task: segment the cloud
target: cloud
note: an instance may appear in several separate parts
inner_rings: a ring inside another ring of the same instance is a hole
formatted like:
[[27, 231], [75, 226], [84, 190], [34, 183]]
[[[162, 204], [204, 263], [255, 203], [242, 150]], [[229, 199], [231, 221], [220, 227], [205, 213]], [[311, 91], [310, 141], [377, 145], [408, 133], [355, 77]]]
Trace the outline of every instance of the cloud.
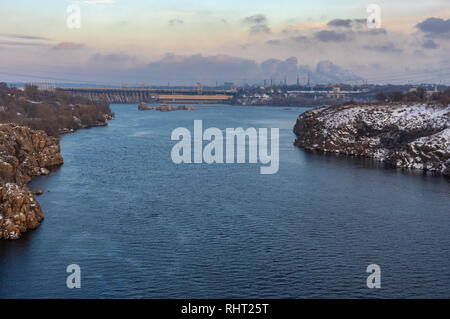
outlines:
[[261, 83], [265, 80], [273, 79], [274, 84], [287, 79], [287, 83], [295, 83], [299, 74], [302, 82], [306, 83], [308, 74], [315, 83], [335, 83], [361, 79], [344, 69], [328, 61], [319, 63], [314, 71], [306, 66], [299, 66], [297, 57], [291, 57], [284, 60], [271, 58], [259, 63], [252, 59], [247, 59], [226, 55], [217, 55], [205, 56], [200, 54], [188, 55], [179, 55], [167, 53], [159, 59], [147, 64], [138, 64], [135, 57], [119, 53], [111, 54], [96, 54], [91, 56], [86, 68], [92, 78], [101, 82], [108, 79], [117, 78], [128, 83], [145, 83], [155, 85], [165, 85], [169, 82], [173, 85], [193, 85], [197, 82], [201, 82], [206, 85], [214, 85], [218, 83], [230, 82], [241, 83], [245, 80], [248, 84]]
[[48, 38], [39, 36], [19, 34], [0, 34], [0, 38], [4, 38], [2, 39], [4, 40], [0, 39], [0, 45], [19, 47], [22, 46], [35, 47], [39, 47], [39, 46], [43, 47], [48, 45], [49, 44], [45, 42], [51, 39]]
[[231, 81], [240, 82], [244, 78], [250, 81], [259, 78], [259, 69], [257, 63], [252, 60], [224, 55], [204, 56], [200, 54], [192, 55], [176, 55], [168, 53], [159, 60], [151, 63], [145, 68], [145, 72], [155, 80], [164, 83], [168, 81], [172, 84], [193, 84], [199, 81], [206, 84], [213, 84], [217, 81], [222, 82]]
[[[318, 50], [322, 51], [327, 49], [326, 47], [335, 43], [340, 43], [345, 42], [349, 44], [338, 51], [342, 52], [349, 48], [358, 49], [364, 44], [378, 44], [381, 42], [386, 42], [388, 38], [388, 34], [386, 30], [381, 28], [377, 29], [369, 29], [366, 25], [360, 26], [362, 19], [356, 19], [352, 20], [348, 19], [338, 19], [336, 20], [331, 20], [325, 29], [312, 28], [305, 30], [299, 29], [301, 30], [290, 29], [287, 31], [282, 29], [281, 34], [284, 38], [280, 39], [288, 48], [289, 44], [293, 48], [299, 48], [300, 45], [303, 49], [311, 51]], [[330, 25], [337, 29], [329, 29]]]
[[378, 28], [374, 29], [369, 29], [362, 31], [357, 32], [360, 34], [369, 35], [385, 35], [387, 34], [387, 30], [383, 28]]
[[367, 19], [353, 19], [353, 25], [357, 25], [355, 26], [362, 25], [367, 25]]
[[325, 29], [315, 33], [314, 38], [322, 42], [342, 42], [350, 40], [355, 40], [362, 39], [366, 36], [371, 36], [386, 35], [387, 31], [381, 28], [375, 29], [371, 29], [367, 28], [366, 24], [364, 19], [335, 19], [328, 22], [327, 26], [329, 27], [340, 28], [333, 30]]
[[291, 82], [296, 80], [298, 70], [297, 69], [298, 59], [294, 57], [291, 57], [285, 60], [273, 59], [274, 58], [263, 61], [260, 66], [263, 72], [264, 78], [268, 79], [269, 78], [276, 79], [284, 81], [286, 79]]
[[417, 24], [416, 26], [419, 30], [429, 34], [430, 35], [450, 35], [450, 19], [445, 20], [440, 18], [431, 17]]
[[281, 45], [281, 40], [268, 40], [266, 43], [266, 44], [276, 46]]
[[386, 43], [372, 45], [368, 45], [364, 46], [364, 49], [374, 51], [380, 52], [385, 53], [383, 52], [394, 53], [401, 53], [403, 50], [397, 47], [394, 43], [390, 42], [386, 42]]
[[298, 43], [306, 43], [310, 42], [310, 38], [306, 37], [308, 36], [299, 36], [291, 37], [291, 40]]
[[316, 72], [325, 74], [330, 73], [337, 73], [341, 71], [341, 68], [335, 64], [330, 61], [322, 61], [318, 63], [316, 67]]
[[37, 42], [25, 42], [7, 41], [1, 41], [0, 39], [0, 43], [1, 45], [14, 46], [44, 46], [45, 44]]
[[26, 35], [16, 34], [7, 34], [6, 37], [11, 38], [17, 39], [30, 40], [40, 40], [45, 41], [50, 40], [49, 38], [37, 36]]
[[358, 82], [364, 79], [335, 64], [330, 61], [326, 60], [320, 62], [317, 64], [315, 73], [312, 74], [312, 80], [318, 83], [333, 83]]
[[315, 72], [307, 67], [298, 65], [298, 60], [295, 56], [282, 60], [272, 58], [259, 63], [251, 59], [246, 59], [225, 55], [219, 55], [205, 56], [200, 54], [190, 55], [178, 55], [167, 53], [162, 58], [134, 71], [130, 70], [128, 73], [132, 73], [154, 83], [165, 84], [169, 81], [171, 85], [193, 85], [199, 81], [206, 85], [213, 85], [216, 83], [231, 82], [241, 83], [244, 79], [248, 83], [262, 83], [264, 79], [273, 79], [275, 83], [286, 78], [289, 83], [295, 83], [298, 75], [300, 75], [302, 81], [306, 82], [308, 72], [316, 83], [336, 83], [361, 80], [361, 78], [334, 64], [329, 61], [324, 61], [318, 64]]
[[89, 60], [89, 64], [94, 67], [103, 68], [119, 69], [122, 68], [132, 68], [138, 65], [138, 62], [136, 57], [121, 53], [117, 53], [105, 54], [97, 53], [92, 55]]
[[423, 42], [422, 47], [428, 49], [437, 49], [439, 46], [436, 42], [430, 39], [428, 39]]
[[255, 25], [262, 24], [267, 24], [267, 19], [264, 15], [260, 14], [255, 15], [251, 16], [250, 16], [243, 19], [243, 23], [248, 24], [257, 24]]
[[351, 29], [349, 28], [356, 29], [367, 28], [367, 19], [336, 19], [329, 21], [327, 24], [328, 27], [341, 28], [346, 28]]
[[344, 33], [339, 33], [335, 31], [325, 30], [321, 30], [323, 31], [320, 31], [315, 34], [315, 38], [323, 42], [342, 42], [347, 40], [347, 35]]
[[85, 48], [85, 45], [81, 43], [66, 42], [63, 42], [59, 43], [51, 49], [56, 50], [73, 50]]
[[249, 16], [243, 19], [242, 22], [243, 24], [250, 25], [249, 31], [251, 34], [264, 33], [269, 33], [272, 31], [271, 30], [268, 26], [268, 21], [266, 17], [264, 15], [260, 14], [256, 14], [256, 15]]
[[168, 25], [172, 27], [184, 24], [184, 21], [180, 19], [173, 19], [168, 21]]
[[327, 25], [331, 27], [340, 27], [351, 28], [352, 26], [352, 20], [348, 19], [337, 19], [329, 21]]
[[254, 25], [256, 26], [252, 26], [249, 31], [253, 34], [260, 33], [269, 33], [271, 32], [270, 28], [266, 25]]
[[265, 79], [272, 79], [274, 84], [286, 79], [288, 83], [296, 83], [298, 76], [300, 81], [304, 83], [309, 79], [315, 83], [330, 83], [357, 82], [362, 80], [362, 78], [353, 74], [330, 61], [322, 61], [317, 64], [315, 70], [313, 70], [309, 67], [304, 65], [298, 65], [298, 59], [295, 57], [291, 57], [285, 60], [273, 59], [266, 60], [259, 65]]

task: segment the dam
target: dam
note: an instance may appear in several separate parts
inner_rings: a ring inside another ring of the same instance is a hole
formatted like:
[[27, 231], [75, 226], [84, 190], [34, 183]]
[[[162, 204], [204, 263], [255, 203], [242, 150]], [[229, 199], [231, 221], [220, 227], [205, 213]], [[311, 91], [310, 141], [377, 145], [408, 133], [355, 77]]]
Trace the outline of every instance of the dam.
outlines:
[[146, 102], [147, 103], [172, 103], [195, 104], [230, 104], [237, 91], [236, 89], [204, 89], [200, 87], [194, 88], [106, 88], [62, 87], [57, 88], [77, 96], [85, 97], [92, 101], [106, 101], [113, 104], [122, 104]]

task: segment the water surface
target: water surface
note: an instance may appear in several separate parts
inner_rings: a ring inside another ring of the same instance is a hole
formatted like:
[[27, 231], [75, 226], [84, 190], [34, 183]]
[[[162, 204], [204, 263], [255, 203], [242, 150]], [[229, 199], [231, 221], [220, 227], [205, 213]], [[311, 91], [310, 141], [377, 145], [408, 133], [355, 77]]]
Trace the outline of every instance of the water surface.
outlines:
[[[45, 189], [45, 194], [38, 198], [47, 218], [38, 229], [25, 235], [20, 241], [0, 241], [0, 297], [88, 298], [105, 297], [193, 298], [270, 297], [308, 298], [313, 297], [450, 297], [450, 185], [443, 178], [429, 177], [380, 167], [371, 161], [310, 153], [292, 146], [295, 135], [291, 132], [297, 116], [306, 109], [294, 108], [288, 110], [272, 107], [199, 106], [201, 110], [172, 112], [138, 111], [136, 105], [112, 105], [116, 118], [109, 126], [83, 130], [62, 137], [61, 145], [65, 163], [57, 172], [34, 180], [31, 187]], [[195, 119], [202, 119], [204, 128], [280, 127], [280, 169], [277, 175], [259, 175], [259, 164], [213, 165], [202, 164], [178, 165], [171, 162], [170, 153], [174, 142], [169, 139], [172, 129], [182, 126], [192, 130]], [[382, 272], [382, 288], [374, 291], [366, 288], [366, 266], [373, 263], [380, 265]], [[70, 264], [79, 264], [82, 272], [82, 289], [69, 290], [66, 286], [66, 267]]]

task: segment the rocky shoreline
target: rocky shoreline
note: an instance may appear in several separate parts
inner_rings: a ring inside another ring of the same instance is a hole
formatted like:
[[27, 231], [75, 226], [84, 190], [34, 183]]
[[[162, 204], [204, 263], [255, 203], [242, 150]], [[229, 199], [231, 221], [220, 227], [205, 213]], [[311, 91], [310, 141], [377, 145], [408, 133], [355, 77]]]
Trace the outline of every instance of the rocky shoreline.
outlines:
[[[60, 151], [59, 138], [61, 134], [71, 133], [79, 129], [97, 126], [107, 126], [109, 120], [114, 118], [114, 114], [111, 110], [109, 105], [104, 101], [93, 103], [86, 99], [75, 97], [57, 88], [55, 91], [45, 91], [34, 85], [26, 85], [22, 88], [10, 87], [5, 83], [0, 83], [0, 138], [0, 239], [18, 239], [22, 233], [38, 227], [44, 216], [39, 204], [27, 186], [33, 176], [46, 175], [54, 168], [62, 165], [64, 161]], [[36, 190], [33, 194], [38, 195], [42, 194], [43, 190]]]
[[[53, 169], [58, 167], [64, 163], [60, 150], [59, 139], [48, 135], [43, 130], [35, 130], [12, 123], [10, 124], [0, 124], [0, 239], [17, 239], [26, 231], [37, 228], [45, 217], [42, 210], [34, 195], [40, 195], [42, 191], [31, 192], [27, 185], [34, 176], [47, 175]], [[104, 121], [99, 121], [89, 126], [79, 124], [79, 128], [86, 128], [96, 126], [108, 126], [108, 120], [114, 118], [110, 115], [104, 114]], [[72, 133], [76, 129], [61, 129], [60, 134]]]
[[21, 233], [25, 232], [30, 229], [38, 227], [44, 216], [40, 206], [29, 189], [27, 185], [31, 180], [33, 176], [45, 175], [52, 169], [63, 164], [64, 161], [61, 155], [59, 143], [57, 138], [49, 136], [43, 131], [33, 130], [29, 128], [12, 124], [0, 124], [0, 235], [0, 239], [15, 239], [19, 238]]
[[419, 170], [443, 174], [446, 178], [450, 178], [450, 107], [436, 104], [393, 104], [384, 104], [348, 105], [317, 108], [308, 111], [300, 115], [294, 127], [294, 132], [297, 138], [293, 145], [306, 149], [342, 154], [367, 157], [388, 163], [394, 167]]
[[84, 125], [80, 122], [82, 121], [77, 121], [77, 127], [75, 128], [63, 128], [59, 130], [59, 134], [67, 134], [76, 132], [79, 129], [83, 129], [87, 128], [96, 127], [107, 126], [109, 122], [109, 120], [113, 120], [114, 118], [114, 114], [103, 114], [103, 116], [102, 120], [98, 120], [91, 125]]

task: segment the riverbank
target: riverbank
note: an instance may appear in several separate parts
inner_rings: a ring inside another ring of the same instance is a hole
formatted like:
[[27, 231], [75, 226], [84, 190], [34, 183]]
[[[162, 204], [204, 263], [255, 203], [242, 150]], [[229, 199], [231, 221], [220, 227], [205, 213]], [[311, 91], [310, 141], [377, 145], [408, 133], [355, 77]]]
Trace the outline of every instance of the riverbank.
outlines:
[[[17, 239], [23, 233], [40, 225], [44, 217], [41, 207], [28, 187], [28, 184], [34, 176], [47, 175], [54, 168], [63, 164], [64, 160], [60, 152], [59, 138], [61, 134], [72, 133], [79, 129], [97, 126], [107, 126], [109, 120], [115, 118], [109, 106], [103, 102], [92, 103], [87, 100], [74, 97], [58, 90], [54, 92], [38, 90], [37, 86], [28, 86], [23, 90], [8, 86], [4, 83], [0, 83], [0, 128], [0, 239]], [[43, 194], [41, 189], [34, 194]]]
[[305, 149], [367, 157], [385, 162], [395, 167], [420, 170], [442, 174], [446, 177], [450, 178], [450, 107], [437, 104], [413, 104], [392, 103], [388, 104], [375, 104], [323, 107], [308, 111], [299, 116], [294, 128], [297, 138], [294, 145]]
[[[43, 130], [34, 130], [27, 127], [10, 124], [0, 124], [0, 239], [18, 239], [24, 232], [37, 228], [44, 219], [44, 213], [34, 195], [42, 195], [42, 190], [31, 192], [27, 184], [36, 176], [47, 175], [54, 169], [62, 165], [64, 161], [60, 151], [59, 139], [48, 135]], [[108, 116], [104, 115], [106, 120], [84, 128], [108, 125]], [[59, 132], [65, 134], [77, 131], [73, 129]]]

